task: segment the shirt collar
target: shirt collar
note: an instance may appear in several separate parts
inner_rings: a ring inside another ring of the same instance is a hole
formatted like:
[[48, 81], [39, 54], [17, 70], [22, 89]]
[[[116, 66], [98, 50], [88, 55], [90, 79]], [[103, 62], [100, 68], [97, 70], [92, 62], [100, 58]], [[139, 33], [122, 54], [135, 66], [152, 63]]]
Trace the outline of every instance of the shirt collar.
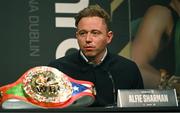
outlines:
[[106, 47], [105, 52], [102, 58], [101, 59], [99, 64], [94, 64], [91, 62], [89, 62], [89, 61], [83, 53], [84, 52], [80, 51], [80, 54], [85, 61], [89, 64], [98, 65], [102, 63], [107, 55], [107, 49]]

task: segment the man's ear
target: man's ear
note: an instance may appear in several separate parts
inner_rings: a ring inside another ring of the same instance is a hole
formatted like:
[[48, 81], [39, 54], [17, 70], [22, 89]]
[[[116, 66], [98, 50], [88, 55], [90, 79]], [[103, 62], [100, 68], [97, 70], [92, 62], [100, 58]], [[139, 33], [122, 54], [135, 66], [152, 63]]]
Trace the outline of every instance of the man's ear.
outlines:
[[108, 44], [111, 43], [113, 36], [113, 32], [112, 31], [108, 31], [107, 36], [108, 34], [107, 38], [108, 36], [107, 42]]
[[77, 39], [78, 36], [78, 32], [76, 30], [75, 35]]

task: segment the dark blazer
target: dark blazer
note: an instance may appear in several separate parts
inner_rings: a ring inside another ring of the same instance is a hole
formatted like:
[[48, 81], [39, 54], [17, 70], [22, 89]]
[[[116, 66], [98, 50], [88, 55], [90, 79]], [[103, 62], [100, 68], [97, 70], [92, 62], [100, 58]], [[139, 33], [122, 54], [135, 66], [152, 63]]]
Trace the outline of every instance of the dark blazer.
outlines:
[[[63, 57], [51, 62], [48, 66], [54, 67], [71, 77], [78, 80], [84, 80], [93, 82], [95, 84], [96, 92], [97, 92], [96, 96], [96, 100], [92, 106], [106, 106], [115, 103], [114, 97], [115, 99], [117, 95], [117, 89], [143, 89], [143, 83], [141, 75], [139, 70], [136, 64], [130, 60], [127, 59], [118, 55], [112, 54], [108, 52], [108, 54], [100, 65], [96, 66], [89, 64], [84, 60], [80, 54], [80, 52], [76, 52], [72, 54], [64, 57]], [[116, 93], [113, 93], [113, 89], [115, 89]], [[113, 77], [111, 79], [110, 75], [111, 76]]]

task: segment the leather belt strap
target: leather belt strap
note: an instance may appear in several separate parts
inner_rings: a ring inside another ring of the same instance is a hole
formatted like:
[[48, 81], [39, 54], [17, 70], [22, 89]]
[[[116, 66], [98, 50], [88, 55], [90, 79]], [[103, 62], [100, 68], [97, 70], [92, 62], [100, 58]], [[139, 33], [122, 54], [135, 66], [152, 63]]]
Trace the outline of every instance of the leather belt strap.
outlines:
[[38, 66], [33, 68], [32, 68], [25, 72], [16, 82], [0, 87], [0, 103], [3, 107], [3, 103], [11, 99], [16, 99], [41, 108], [62, 108], [72, 106], [87, 106], [91, 105], [94, 101], [95, 99], [94, 94], [95, 96], [95, 90], [94, 85], [93, 83], [88, 81], [76, 80], [68, 76], [55, 68], [46, 66]]

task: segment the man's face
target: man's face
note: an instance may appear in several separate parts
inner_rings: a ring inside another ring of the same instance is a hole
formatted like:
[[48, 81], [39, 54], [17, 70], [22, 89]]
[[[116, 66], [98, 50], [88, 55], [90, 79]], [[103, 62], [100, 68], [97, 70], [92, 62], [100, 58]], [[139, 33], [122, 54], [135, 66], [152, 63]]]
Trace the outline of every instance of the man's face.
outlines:
[[104, 20], [102, 18], [98, 17], [85, 17], [81, 19], [78, 24], [77, 29], [76, 35], [80, 48], [86, 57], [93, 57], [91, 58], [101, 57], [104, 53], [106, 46], [111, 42], [113, 34], [111, 31], [107, 31], [107, 27]]

